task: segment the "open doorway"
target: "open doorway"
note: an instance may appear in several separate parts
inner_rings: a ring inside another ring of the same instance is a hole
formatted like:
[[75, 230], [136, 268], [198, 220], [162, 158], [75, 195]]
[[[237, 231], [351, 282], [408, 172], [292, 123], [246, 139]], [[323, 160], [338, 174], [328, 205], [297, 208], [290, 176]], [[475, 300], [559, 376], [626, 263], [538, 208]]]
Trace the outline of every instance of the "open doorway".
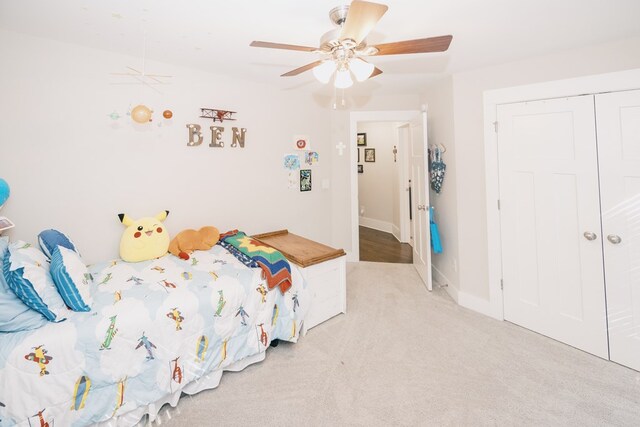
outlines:
[[413, 251], [411, 246], [410, 225], [411, 217], [410, 198], [411, 192], [410, 183], [407, 178], [408, 162], [407, 150], [409, 126], [408, 122], [382, 121], [358, 121], [357, 126], [358, 220], [360, 260], [365, 261], [400, 263], [413, 263]]

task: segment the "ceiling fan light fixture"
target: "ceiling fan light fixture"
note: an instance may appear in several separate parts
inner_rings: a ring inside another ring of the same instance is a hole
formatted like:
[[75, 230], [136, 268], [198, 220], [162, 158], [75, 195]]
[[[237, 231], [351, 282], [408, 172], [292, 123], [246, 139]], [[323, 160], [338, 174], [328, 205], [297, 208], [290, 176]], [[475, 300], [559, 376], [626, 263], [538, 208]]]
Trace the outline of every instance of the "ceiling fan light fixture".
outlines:
[[362, 82], [368, 79], [374, 71], [375, 67], [374, 65], [363, 60], [359, 58], [355, 58], [350, 61], [349, 67], [351, 71], [352, 71], [358, 82]]
[[334, 83], [335, 88], [343, 89], [351, 87], [353, 85], [353, 81], [350, 74], [349, 69], [345, 68], [337, 71]]
[[332, 80], [335, 87], [344, 89], [352, 86], [355, 80], [362, 82], [382, 74], [381, 70], [361, 57], [430, 53], [448, 51], [453, 35], [445, 35], [372, 45], [368, 45], [367, 37], [389, 8], [387, 5], [375, 3], [376, 0], [343, 0], [342, 3], [351, 2], [334, 8], [330, 12], [330, 19], [337, 27], [321, 36], [319, 47], [312, 47], [261, 41], [253, 41], [250, 45], [256, 47], [309, 52], [323, 55], [320, 59], [280, 75], [284, 77], [296, 76], [312, 69], [315, 77], [322, 83], [327, 83]]
[[316, 79], [320, 82], [324, 84], [328, 83], [336, 69], [335, 63], [331, 60], [326, 60], [319, 65], [313, 68], [312, 72]]

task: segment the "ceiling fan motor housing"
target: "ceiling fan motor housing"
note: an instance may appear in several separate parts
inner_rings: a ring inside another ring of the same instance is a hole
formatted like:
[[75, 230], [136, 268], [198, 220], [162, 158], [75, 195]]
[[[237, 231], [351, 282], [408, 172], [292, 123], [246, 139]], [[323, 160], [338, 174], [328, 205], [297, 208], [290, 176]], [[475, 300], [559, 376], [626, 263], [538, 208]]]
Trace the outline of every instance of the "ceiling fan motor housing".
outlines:
[[349, 5], [341, 5], [334, 8], [329, 12], [329, 16], [332, 23], [337, 26], [341, 26], [346, 20], [349, 8]]

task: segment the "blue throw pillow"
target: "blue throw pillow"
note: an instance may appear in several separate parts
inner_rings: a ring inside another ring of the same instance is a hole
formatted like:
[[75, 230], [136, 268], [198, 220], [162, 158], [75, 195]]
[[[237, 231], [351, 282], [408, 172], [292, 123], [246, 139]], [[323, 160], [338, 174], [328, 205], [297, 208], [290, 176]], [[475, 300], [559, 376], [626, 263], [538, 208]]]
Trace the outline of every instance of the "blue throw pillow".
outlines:
[[51, 275], [60, 295], [68, 307], [75, 311], [91, 311], [92, 299], [90, 295], [90, 286], [92, 283], [92, 279], [83, 261], [78, 253], [62, 246], [57, 246], [52, 255], [50, 269]]
[[54, 251], [58, 246], [62, 246], [66, 248], [77, 252], [76, 248], [72, 241], [63, 233], [57, 230], [49, 229], [41, 232], [38, 236], [38, 242], [42, 251], [50, 260]]
[[60, 296], [50, 275], [48, 261], [42, 252], [27, 243], [19, 241], [9, 245], [9, 252], [5, 257], [3, 263], [3, 273], [9, 287], [26, 305], [40, 313], [48, 320], [56, 322], [64, 320], [68, 312], [63, 300]]
[[[18, 298], [8, 286], [3, 275], [0, 271], [0, 332], [16, 332], [36, 329], [48, 323], [42, 314], [29, 308]], [[2, 265], [6, 256], [8, 257], [8, 237], [0, 237], [0, 265]]]

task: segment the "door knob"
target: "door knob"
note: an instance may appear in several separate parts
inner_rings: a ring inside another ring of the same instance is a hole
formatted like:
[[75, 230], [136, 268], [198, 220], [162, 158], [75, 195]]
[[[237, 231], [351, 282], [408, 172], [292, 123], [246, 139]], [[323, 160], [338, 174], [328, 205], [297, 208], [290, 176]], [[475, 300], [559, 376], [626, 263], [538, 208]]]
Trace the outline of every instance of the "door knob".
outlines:
[[621, 243], [622, 240], [620, 236], [611, 234], [607, 236], [607, 239], [613, 244], [617, 244]]
[[587, 240], [592, 241], [596, 239], [597, 237], [597, 235], [595, 233], [587, 231], [588, 232], [584, 232], [583, 235]]

